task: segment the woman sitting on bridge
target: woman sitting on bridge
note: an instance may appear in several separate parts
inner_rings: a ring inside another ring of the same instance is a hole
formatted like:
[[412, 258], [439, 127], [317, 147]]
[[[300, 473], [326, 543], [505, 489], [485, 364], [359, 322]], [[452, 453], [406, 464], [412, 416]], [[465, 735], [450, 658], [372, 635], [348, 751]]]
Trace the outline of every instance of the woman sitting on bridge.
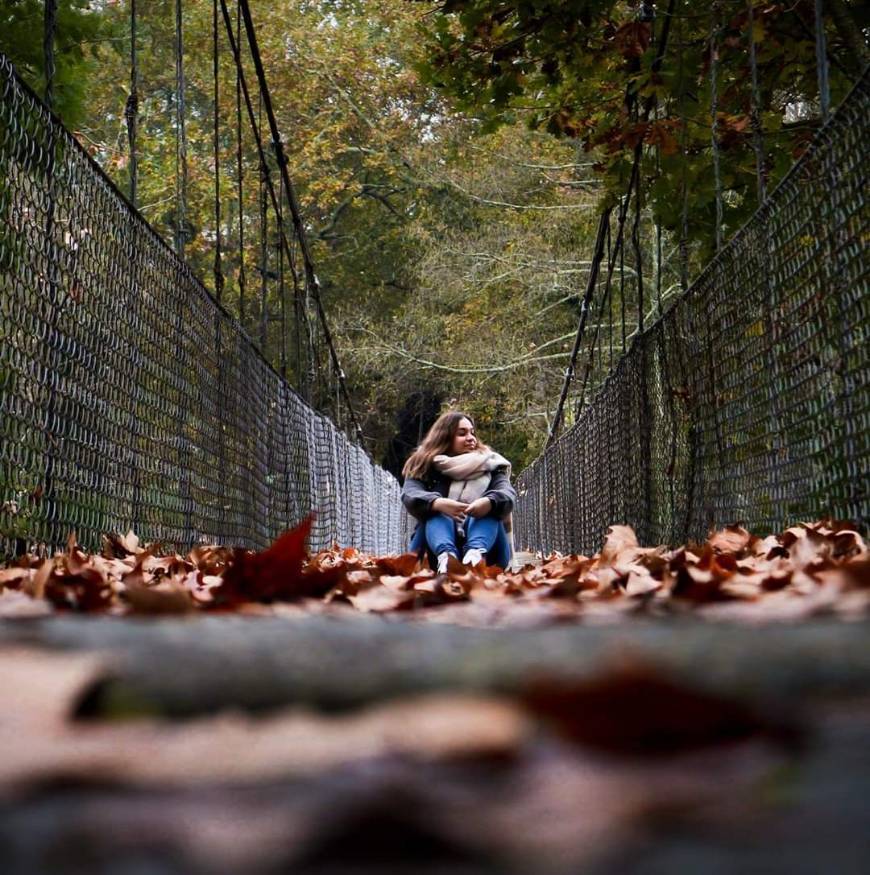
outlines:
[[405, 463], [402, 499], [406, 508], [418, 521], [409, 548], [421, 555], [426, 551], [431, 559], [436, 556], [438, 573], [445, 573], [451, 555], [458, 559], [460, 548], [464, 549], [463, 564], [476, 567], [485, 557], [488, 564], [506, 568], [511, 560], [511, 547], [505, 523], [513, 509], [517, 495], [510, 483], [511, 463], [477, 439], [472, 418], [461, 412], [453, 411], [441, 415], [428, 432], [420, 445]]

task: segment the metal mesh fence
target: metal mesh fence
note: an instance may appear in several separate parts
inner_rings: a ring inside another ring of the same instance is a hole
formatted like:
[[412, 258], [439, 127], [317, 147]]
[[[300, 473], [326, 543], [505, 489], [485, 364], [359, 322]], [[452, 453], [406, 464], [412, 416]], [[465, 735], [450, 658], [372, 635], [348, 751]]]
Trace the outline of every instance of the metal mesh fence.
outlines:
[[870, 84], [866, 75], [760, 210], [657, 321], [639, 335], [572, 427], [519, 477], [517, 542], [534, 549], [589, 552], [598, 549], [609, 524], [631, 524], [643, 543], [675, 543], [704, 536], [711, 526], [739, 521], [759, 531], [772, 531], [802, 518], [830, 516], [866, 523], [870, 514], [870, 344], [870, 301], [866, 252], [868, 235], [867, 180], [870, 137]]
[[142, 538], [182, 549], [202, 540], [260, 548], [312, 510], [318, 512], [311, 539], [314, 549], [338, 542], [377, 552], [401, 549], [406, 537], [397, 481], [299, 397], [262, 358], [240, 326], [215, 301], [187, 267], [137, 213], [0, 55], [0, 500], [0, 548], [7, 554], [30, 548], [55, 548], [74, 530], [83, 546], [97, 547], [101, 533], [134, 529]]

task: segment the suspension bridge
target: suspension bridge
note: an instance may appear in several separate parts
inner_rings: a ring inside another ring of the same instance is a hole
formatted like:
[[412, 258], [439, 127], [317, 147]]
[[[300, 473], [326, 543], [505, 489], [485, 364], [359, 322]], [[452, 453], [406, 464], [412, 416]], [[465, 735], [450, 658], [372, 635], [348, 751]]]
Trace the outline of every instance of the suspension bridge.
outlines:
[[[365, 454], [353, 403], [332, 337], [247, 3], [212, 7], [216, 106], [219, 32], [235, 63], [238, 161], [244, 127], [253, 138], [260, 172], [260, 204], [273, 223], [274, 248], [263, 239], [258, 291], [280, 302], [278, 315], [261, 306], [259, 344], [224, 307], [220, 132], [215, 112], [215, 239], [212, 293], [185, 263], [186, 160], [183, 43], [178, 20], [175, 119], [177, 139], [176, 234], [172, 246], [159, 237], [137, 211], [137, 28], [135, 3], [131, 4], [131, 96], [125, 113], [132, 159], [129, 190], [121, 192], [51, 112], [51, 39], [47, 44], [48, 85], [42, 99], [0, 58], [0, 384], [0, 536], [7, 554], [58, 547], [73, 530], [84, 545], [95, 546], [104, 532], [135, 530], [142, 538], [180, 547], [211, 541], [262, 549], [284, 529], [316, 510], [312, 547], [346, 543], [377, 553], [402, 550], [408, 537], [396, 481]], [[530, 549], [593, 552], [611, 523], [631, 524], [645, 543], [678, 543], [734, 520], [766, 532], [803, 518], [826, 516], [867, 521], [870, 400], [868, 381], [867, 209], [868, 79], [866, 72], [834, 114], [829, 112], [822, 27], [818, 44], [820, 103], [825, 117], [811, 145], [774, 191], [766, 191], [763, 135], [756, 130], [760, 201], [754, 217], [726, 244], [717, 226], [717, 255], [699, 276], [666, 304], [646, 280], [637, 236], [642, 210], [639, 142], [625, 196], [601, 216], [575, 347], [545, 452], [519, 478], [517, 543]], [[270, 364], [260, 353], [270, 320], [281, 323], [280, 360]], [[241, 262], [239, 312], [255, 293]], [[718, 168], [715, 90], [710, 154]], [[53, 34], [53, 3], [46, 3], [46, 33]], [[614, 315], [614, 287], [620, 288], [621, 323]], [[647, 120], [653, 104], [643, 100], [635, 110]], [[667, 46], [667, 27], [659, 41], [660, 58]], [[717, 170], [717, 216], [723, 194]]]
[[[656, 586], [617, 590], [645, 552], [632, 545], [629, 567], [602, 577], [602, 602], [621, 596], [632, 620], [616, 622], [614, 610], [596, 613], [578, 581], [594, 560], [574, 556], [551, 559], [565, 574], [550, 586], [515, 587], [497, 597], [519, 609], [498, 614], [488, 578], [476, 582], [474, 599], [452, 578], [451, 603], [409, 610], [408, 557], [356, 557], [351, 573], [404, 600], [402, 612], [356, 612], [344, 601], [253, 604], [250, 598], [235, 613], [203, 608], [196, 616], [113, 617], [106, 569], [124, 577], [125, 609], [158, 592], [190, 612], [192, 589], [178, 581], [224, 573], [223, 585], [248, 554], [201, 544], [261, 549], [316, 510], [310, 544], [314, 551], [337, 543], [375, 554], [403, 552], [409, 537], [395, 479], [365, 452], [351, 385], [345, 380], [290, 173], [247, 1], [213, 0], [214, 106], [230, 102], [232, 131], [214, 113], [214, 252], [210, 289], [193, 270], [187, 252], [186, 107], [181, 0], [175, 1], [175, 136], [172, 242], [163, 239], [138, 212], [139, 70], [136, 0], [130, 0], [130, 96], [125, 113], [130, 174], [122, 191], [53, 113], [55, 1], [45, 2], [45, 93], [36, 94], [0, 53], [0, 843], [6, 872], [280, 873], [867, 872], [869, 650], [866, 549], [859, 533], [834, 526], [796, 548], [785, 574], [782, 541], [753, 555], [768, 570], [740, 578], [736, 551], [703, 548], [707, 565], [689, 569], [688, 550], [645, 551], [650, 567], [670, 576], [673, 613], [656, 612]], [[807, 518], [838, 517], [865, 527], [870, 516], [870, 313], [867, 270], [870, 73], [866, 69], [833, 112], [828, 87], [822, 3], [815, 0], [818, 117], [812, 142], [776, 187], [768, 186], [750, 2], [745, 92], [752, 118], [758, 209], [730, 240], [722, 239], [726, 190], [718, 154], [722, 148], [716, 86], [719, 3], [712, 3], [709, 76], [711, 178], [715, 194], [713, 261], [691, 283], [687, 257], [687, 184], [674, 194], [681, 209], [680, 273], [674, 292], [661, 288], [662, 233], [653, 229], [654, 253], [641, 252], [646, 146], [635, 147], [625, 192], [600, 218], [575, 341], [543, 454], [517, 478], [516, 544], [538, 551], [595, 552], [609, 524], [636, 529], [641, 543], [678, 545], [738, 520], [764, 534]], [[240, 161], [256, 155], [257, 269], [246, 272], [242, 210], [232, 241], [221, 231], [229, 226], [227, 178], [244, 204]], [[748, 614], [716, 614], [747, 606], [702, 593], [688, 623], [679, 591], [703, 589], [716, 570], [761, 610]], [[179, 553], [199, 547], [197, 563], [128, 544], [115, 555], [95, 555], [104, 533], [129, 531]], [[219, 43], [230, 53], [236, 91], [219, 94]], [[656, 111], [654, 101], [634, 99], [633, 119], [642, 126]], [[47, 609], [48, 583], [74, 600]], [[421, 606], [440, 584], [422, 571]], [[238, 243], [235, 284], [228, 283], [229, 246]], [[98, 600], [92, 617], [79, 595], [89, 588]], [[657, 59], [668, 47], [668, 25], [658, 32]], [[778, 619], [764, 614], [765, 597], [779, 605]], [[234, 141], [233, 167], [218, 144]]]

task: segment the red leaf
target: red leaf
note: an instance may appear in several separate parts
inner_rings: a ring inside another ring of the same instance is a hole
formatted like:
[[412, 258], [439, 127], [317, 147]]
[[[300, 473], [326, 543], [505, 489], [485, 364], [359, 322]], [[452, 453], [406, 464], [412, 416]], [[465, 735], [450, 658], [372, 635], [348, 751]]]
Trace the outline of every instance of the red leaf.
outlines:
[[281, 535], [268, 549], [260, 553], [237, 550], [220, 586], [214, 589], [215, 605], [224, 605], [247, 601], [284, 601], [313, 596], [322, 596], [329, 587], [318, 575], [302, 576], [302, 566], [307, 554], [306, 544], [313, 520], [313, 515], [309, 515], [301, 524]]

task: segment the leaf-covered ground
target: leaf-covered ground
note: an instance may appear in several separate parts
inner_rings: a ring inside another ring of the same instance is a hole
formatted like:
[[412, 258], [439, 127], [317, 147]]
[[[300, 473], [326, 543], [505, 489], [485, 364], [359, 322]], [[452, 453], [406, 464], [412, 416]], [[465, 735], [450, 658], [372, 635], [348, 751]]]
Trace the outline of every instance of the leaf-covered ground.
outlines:
[[549, 875], [750, 871], [779, 873], [867, 871], [866, 789], [870, 776], [870, 664], [868, 551], [860, 534], [847, 525], [818, 522], [761, 539], [733, 526], [678, 550], [639, 547], [630, 529], [614, 526], [597, 556], [550, 556], [513, 573], [456, 567], [439, 577], [410, 555], [377, 557], [340, 549], [307, 555], [307, 525], [287, 533], [261, 554], [202, 545], [183, 558], [140, 544], [134, 535], [108, 537], [100, 555], [87, 555], [72, 542], [54, 558], [25, 557], [1, 571], [0, 614], [0, 841], [5, 873], [212, 875], [439, 873]]
[[0, 571], [0, 616], [34, 616], [58, 611], [105, 612], [112, 614], [169, 614], [205, 611], [348, 613], [355, 611], [484, 626], [531, 624], [561, 621], [607, 622], [631, 615], [663, 616], [691, 611], [704, 618], [746, 621], [796, 620], [825, 613], [856, 620], [870, 615], [870, 551], [855, 526], [827, 521], [801, 524], [762, 539], [735, 525], [715, 532], [703, 543], [673, 548], [640, 546], [631, 528], [612, 525], [601, 551], [592, 556], [554, 554], [512, 572], [482, 565], [472, 569], [453, 560], [446, 575], [438, 575], [413, 554], [374, 556], [347, 547], [307, 554], [308, 519], [259, 553], [216, 546], [198, 546], [186, 556], [161, 554], [154, 546], [142, 545], [134, 534], [107, 536], [101, 554], [86, 554], [71, 538], [66, 551], [49, 558], [25, 557]]

